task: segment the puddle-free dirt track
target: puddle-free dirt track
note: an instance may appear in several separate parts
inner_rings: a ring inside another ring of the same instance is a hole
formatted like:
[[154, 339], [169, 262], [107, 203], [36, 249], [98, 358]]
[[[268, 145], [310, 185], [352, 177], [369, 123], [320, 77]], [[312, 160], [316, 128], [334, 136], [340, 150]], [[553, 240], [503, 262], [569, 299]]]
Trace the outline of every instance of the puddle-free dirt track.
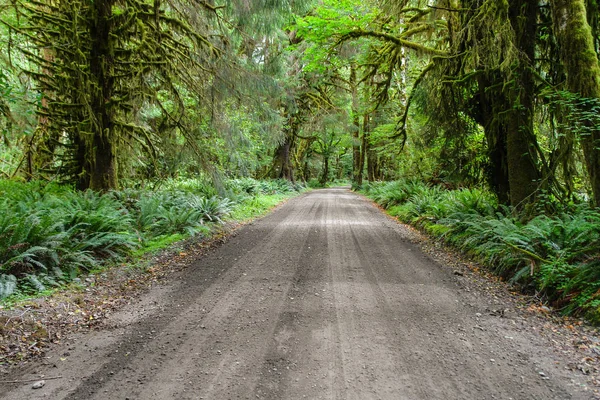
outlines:
[[387, 217], [364, 198], [341, 188], [312, 191], [290, 201], [270, 215], [240, 229], [234, 237], [140, 298], [139, 302], [109, 317], [103, 329], [80, 336], [70, 345], [56, 346], [47, 355], [46, 361], [10, 373], [15, 380], [43, 376], [50, 378], [42, 389], [31, 389], [31, 383], [0, 384], [0, 399], [143, 399], [408, 399], [591, 399], [538, 336], [521, 328], [519, 319], [490, 316], [483, 311], [489, 303], [485, 293], [464, 290], [451, 268], [438, 265], [409, 240], [405, 228]]

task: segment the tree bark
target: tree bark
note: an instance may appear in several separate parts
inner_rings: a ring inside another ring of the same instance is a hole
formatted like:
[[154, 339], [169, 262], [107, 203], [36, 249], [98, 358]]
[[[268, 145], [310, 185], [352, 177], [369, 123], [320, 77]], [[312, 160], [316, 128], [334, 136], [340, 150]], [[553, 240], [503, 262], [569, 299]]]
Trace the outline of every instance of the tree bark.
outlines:
[[512, 80], [513, 84], [509, 86], [509, 107], [506, 117], [507, 136], [506, 141], [508, 174], [510, 189], [510, 202], [513, 207], [521, 208], [533, 201], [539, 184], [539, 171], [535, 159], [535, 137], [533, 129], [534, 101], [535, 82], [532, 71], [535, 54], [535, 43], [537, 27], [538, 0], [511, 0], [509, 10], [509, 18], [515, 34], [515, 44], [520, 53], [518, 64], [514, 70]]
[[[367, 152], [369, 148], [369, 130], [370, 118], [369, 114], [363, 114], [363, 125], [361, 141], [361, 146], [360, 165], [361, 175], [364, 175], [365, 164], [367, 163]], [[363, 176], [361, 176], [361, 184], [362, 180]]]
[[375, 151], [369, 148], [367, 151], [367, 177], [369, 182], [374, 182], [377, 178], [376, 179], [377, 163], [377, 155]]
[[112, 6], [115, 0], [95, 0], [93, 7], [94, 15], [92, 24], [90, 28], [90, 35], [92, 39], [92, 45], [90, 57], [90, 74], [93, 80], [92, 91], [90, 98], [90, 105], [92, 113], [92, 138], [86, 160], [90, 177], [89, 182], [89, 189], [103, 191], [118, 188], [117, 162], [115, 149], [116, 139], [114, 129], [114, 112], [111, 102], [114, 90], [114, 44], [112, 14]]
[[320, 180], [320, 184], [324, 186], [327, 183], [329, 174], [329, 162], [330, 156], [324, 154], [323, 157], [323, 167], [322, 174]]
[[356, 66], [352, 63], [350, 70], [350, 86], [352, 101], [353, 141], [353, 184], [358, 187], [362, 186], [362, 180], [363, 176], [361, 158], [362, 153], [361, 148], [360, 126], [358, 106], [359, 102], [358, 97], [358, 86], [356, 72]]
[[484, 128], [487, 145], [489, 162], [489, 169], [486, 173], [490, 186], [498, 198], [499, 203], [507, 205], [510, 204], [510, 189], [508, 171], [507, 148], [506, 144], [507, 132], [504, 119], [499, 117], [506, 108], [507, 100], [499, 85], [501, 77], [498, 73], [485, 73], [478, 76], [478, 93], [474, 101], [477, 106], [472, 108], [471, 117]]
[[291, 159], [290, 155], [293, 142], [293, 137], [286, 136], [284, 141], [277, 149], [275, 155], [275, 177], [279, 179], [285, 179], [294, 182], [294, 177], [293, 168], [291, 164]]
[[287, 118], [287, 126], [285, 133], [284, 141], [278, 146], [275, 152], [272, 171], [273, 175], [272, 176], [279, 179], [287, 179], [295, 184], [294, 171], [291, 158], [291, 153], [295, 144], [296, 133], [298, 128], [298, 122], [296, 116], [290, 113]]
[[[568, 90], [586, 99], [594, 99], [594, 104], [586, 101], [582, 108], [589, 109], [600, 100], [600, 67], [595, 47], [593, 34], [587, 19], [585, 0], [551, 0], [554, 30], [559, 44], [561, 60], [565, 67], [567, 76], [566, 85]], [[600, 130], [590, 120], [587, 124], [588, 131], [581, 135], [581, 142], [584, 154], [586, 166], [591, 184], [594, 205], [600, 208]]]

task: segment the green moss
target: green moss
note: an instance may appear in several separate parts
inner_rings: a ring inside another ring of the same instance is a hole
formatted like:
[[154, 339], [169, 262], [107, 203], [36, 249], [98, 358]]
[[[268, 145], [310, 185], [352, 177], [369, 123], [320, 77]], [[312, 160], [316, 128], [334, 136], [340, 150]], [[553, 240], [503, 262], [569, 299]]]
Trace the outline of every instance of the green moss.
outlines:
[[187, 235], [179, 233], [175, 233], [177, 234], [159, 236], [150, 240], [141, 248], [133, 252], [132, 255], [135, 257], [139, 257], [145, 254], [152, 253], [165, 248], [178, 241], [185, 239]]
[[112, 15], [115, 16], [119, 16], [123, 14], [124, 14], [125, 10], [121, 7], [118, 5], [113, 5], [112, 8]]
[[591, 308], [586, 312], [585, 317], [590, 323], [596, 326], [600, 326], [600, 305], [596, 305], [595, 307]]
[[40, 292], [36, 292], [35, 294], [29, 294], [17, 293], [6, 298], [0, 299], [0, 303], [1, 309], [5, 309], [9, 310], [17, 306], [24, 308], [28, 306], [37, 307], [37, 303], [33, 300], [48, 297], [55, 293], [58, 289], [54, 289], [47, 289]]

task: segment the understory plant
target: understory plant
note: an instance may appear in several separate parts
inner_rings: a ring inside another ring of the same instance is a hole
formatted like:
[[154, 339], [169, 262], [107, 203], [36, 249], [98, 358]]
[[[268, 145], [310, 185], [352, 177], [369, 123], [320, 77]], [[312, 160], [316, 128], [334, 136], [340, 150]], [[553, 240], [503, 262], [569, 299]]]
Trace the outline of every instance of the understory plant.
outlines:
[[91, 191], [79, 192], [64, 186], [35, 182], [25, 183], [0, 180], [0, 299], [15, 293], [32, 293], [59, 286], [74, 279], [79, 274], [107, 266], [130, 255], [134, 249], [155, 248], [157, 243], [171, 243], [170, 237], [185, 237], [208, 234], [211, 225], [220, 224], [244, 201], [266, 193], [289, 193], [296, 190], [295, 186], [284, 181], [263, 182], [246, 178], [237, 180], [226, 181], [224, 185], [235, 200], [217, 194], [217, 190], [202, 179], [172, 180], [154, 190], [128, 189], [101, 194]]
[[413, 181], [397, 181], [367, 185], [364, 192], [402, 221], [412, 224], [466, 252], [503, 278], [528, 290], [534, 290], [552, 304], [566, 313], [586, 315], [590, 319], [600, 323], [600, 225], [600, 212], [585, 205], [570, 205], [550, 215], [541, 214], [525, 221], [511, 208], [498, 205], [492, 193], [477, 188], [452, 190]]

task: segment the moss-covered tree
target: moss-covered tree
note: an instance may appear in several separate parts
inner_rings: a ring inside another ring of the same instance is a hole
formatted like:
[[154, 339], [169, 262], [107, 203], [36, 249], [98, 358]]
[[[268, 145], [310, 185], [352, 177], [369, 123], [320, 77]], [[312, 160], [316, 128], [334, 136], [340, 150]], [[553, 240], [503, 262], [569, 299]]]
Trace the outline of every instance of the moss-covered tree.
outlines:
[[[554, 30], [560, 47], [561, 59], [565, 67], [567, 77], [566, 82], [567, 89], [579, 97], [578, 107], [588, 111], [597, 106], [600, 99], [600, 67], [594, 41], [593, 33], [587, 18], [586, 0], [551, 0]], [[583, 122], [587, 129], [582, 132], [580, 138], [584, 153], [595, 205], [600, 208], [600, 130], [593, 119], [589, 119]]]
[[[140, 111], [151, 106], [158, 109], [165, 126], [170, 126], [186, 138], [191, 148], [196, 148], [195, 131], [187, 107], [204, 102], [205, 90], [215, 76], [213, 65], [225, 43], [216, 35], [208, 36], [207, 31], [218, 27], [209, 19], [217, 17], [217, 8], [205, 2], [124, 0], [102, 0], [91, 2], [81, 0], [33, 2], [15, 0], [12, 7], [26, 23], [18, 27], [5, 23], [38, 48], [21, 48], [31, 64], [26, 73], [33, 77], [43, 98], [36, 111], [45, 121], [43, 132], [36, 140], [41, 144], [31, 149], [37, 152], [43, 149], [52, 156], [51, 172], [58, 174], [81, 189], [108, 190], [119, 186], [119, 162], [128, 162], [138, 150], [149, 160], [156, 157], [163, 133], [152, 129], [147, 122], [139, 118]], [[37, 165], [38, 173], [49, 166]]]

